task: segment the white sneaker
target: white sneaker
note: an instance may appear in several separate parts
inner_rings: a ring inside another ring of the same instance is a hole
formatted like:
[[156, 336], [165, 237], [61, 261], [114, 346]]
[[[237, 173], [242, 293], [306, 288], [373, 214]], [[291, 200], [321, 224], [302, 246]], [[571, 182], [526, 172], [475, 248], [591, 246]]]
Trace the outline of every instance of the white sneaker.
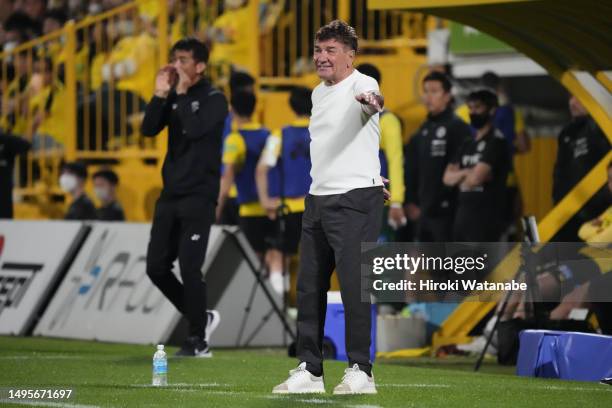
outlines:
[[205, 337], [204, 339], [208, 344], [210, 339], [211, 334], [215, 331], [218, 326], [220, 322], [220, 313], [216, 310], [207, 310], [206, 314], [207, 320], [205, 332]]
[[347, 368], [340, 384], [335, 387], [333, 393], [334, 395], [355, 394], [377, 394], [377, 392], [373, 375], [370, 378], [365, 372], [361, 370], [356, 363], [352, 368]]
[[271, 273], [269, 276], [269, 281], [272, 288], [277, 294], [282, 295], [285, 291], [283, 275], [280, 273]]
[[289, 378], [284, 382], [274, 387], [271, 393], [278, 394], [291, 394], [314, 393], [325, 393], [323, 378], [323, 376], [317, 377], [311, 374], [306, 368], [306, 363], [302, 362], [297, 368], [290, 371], [289, 374]]

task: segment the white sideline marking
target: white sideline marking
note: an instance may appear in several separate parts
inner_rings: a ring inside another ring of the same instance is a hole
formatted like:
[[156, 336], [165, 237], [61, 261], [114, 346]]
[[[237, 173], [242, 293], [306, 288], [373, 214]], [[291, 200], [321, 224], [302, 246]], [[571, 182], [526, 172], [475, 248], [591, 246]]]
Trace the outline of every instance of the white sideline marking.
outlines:
[[293, 401], [299, 402], [315, 404], [332, 404], [335, 402], [334, 401], [322, 399], [312, 398], [310, 399], [296, 399]]
[[19, 400], [19, 401], [8, 399], [0, 399], [0, 403], [4, 403], [18, 405], [41, 406], [42, 407], [65, 408], [100, 408], [99, 406], [93, 405], [74, 404], [68, 403], [51, 402], [31, 400]]
[[565, 387], [553, 385], [549, 385], [547, 386], [531, 386], [530, 388], [542, 389], [546, 390], [550, 390], [573, 391], [597, 391], [612, 392], [612, 387], [608, 386], [608, 389], [601, 387], [603, 388], [592, 388], [576, 386], [570, 387]]
[[377, 384], [377, 387], [395, 387], [402, 388], [406, 387], [407, 388], [450, 388], [451, 386], [447, 384], [427, 384], [415, 383], [413, 384]]
[[278, 395], [271, 395], [261, 396], [260, 398], [275, 400], [283, 400], [299, 402], [317, 404], [333, 404], [338, 401], [315, 398], [307, 399], [301, 398], [303, 399], [295, 399], [294, 397], [301, 395], [299, 394], [280, 394]]
[[245, 392], [243, 391], [229, 391], [215, 390], [213, 391], [207, 391], [206, 394], [221, 395], [229, 395], [236, 396], [239, 394], [245, 394]]
[[34, 359], [38, 360], [45, 359], [51, 360], [58, 359], [63, 359], [70, 360], [72, 359], [77, 360], [86, 358], [82, 356], [66, 355], [12, 355], [14, 356], [8, 355], [10, 356], [0, 356], [0, 360], [27, 360]]
[[[160, 387], [163, 388], [198, 388], [229, 387], [233, 385], [229, 384], [209, 383], [190, 384], [189, 383], [171, 383], [164, 387]], [[142, 388], [153, 388], [152, 384], [132, 384], [131, 387]]]
[[381, 406], [375, 405], [346, 405], [346, 407], [355, 408], [382, 408]]

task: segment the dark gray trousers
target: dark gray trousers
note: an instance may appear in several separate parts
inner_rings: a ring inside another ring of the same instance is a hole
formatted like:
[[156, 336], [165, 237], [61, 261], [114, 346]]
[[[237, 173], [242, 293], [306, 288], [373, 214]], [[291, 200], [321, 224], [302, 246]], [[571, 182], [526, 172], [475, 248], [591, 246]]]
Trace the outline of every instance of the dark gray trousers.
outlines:
[[371, 187], [352, 190], [344, 194], [320, 196], [307, 195], [302, 223], [300, 263], [297, 285], [298, 323], [297, 357], [300, 361], [307, 363], [307, 368], [313, 375], [320, 376], [323, 372], [322, 342], [330, 278], [335, 266], [338, 275], [345, 314], [346, 349], [350, 367], [357, 363], [362, 370], [371, 375], [370, 347], [371, 343], [371, 303], [361, 301], [361, 242], [375, 242], [380, 231], [384, 200], [382, 187]]

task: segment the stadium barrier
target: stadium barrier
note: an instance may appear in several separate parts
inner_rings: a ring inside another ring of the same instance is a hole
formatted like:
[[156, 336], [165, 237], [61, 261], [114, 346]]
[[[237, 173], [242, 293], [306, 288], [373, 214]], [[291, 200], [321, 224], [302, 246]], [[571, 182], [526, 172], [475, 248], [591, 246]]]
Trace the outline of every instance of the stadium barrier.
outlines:
[[[61, 221], [0, 221], [0, 335], [39, 335], [53, 337], [141, 344], [167, 343], [170, 339], [180, 337], [176, 333], [184, 327], [179, 313], [146, 276], [146, 251], [150, 230], [150, 223], [125, 223]], [[219, 226], [214, 226], [211, 231], [207, 252], [207, 263], [202, 267], [209, 286], [208, 306], [219, 310], [223, 321], [211, 339], [211, 344], [216, 347], [286, 346], [281, 321], [270, 313], [271, 306], [249, 269], [244, 254]], [[246, 256], [257, 259], [252, 250], [243, 245]], [[174, 264], [174, 273], [179, 276], [178, 262]], [[281, 304], [281, 299], [273, 293], [275, 303]]]

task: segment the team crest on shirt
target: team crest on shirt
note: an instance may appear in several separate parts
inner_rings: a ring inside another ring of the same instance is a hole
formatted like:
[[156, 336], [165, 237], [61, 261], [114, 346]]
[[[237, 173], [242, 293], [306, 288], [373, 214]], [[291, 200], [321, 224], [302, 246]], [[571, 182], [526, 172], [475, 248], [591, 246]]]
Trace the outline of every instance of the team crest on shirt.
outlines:
[[447, 131], [445, 127], [443, 125], [436, 130], [436, 137], [441, 138], [442, 138], [446, 135]]
[[574, 155], [573, 153], [574, 158], [578, 158], [579, 156], [586, 155], [589, 153], [588, 141], [585, 137], [581, 137], [583, 138], [580, 138], [575, 141], [574, 150]]
[[172, 110], [176, 110], [178, 105], [175, 103], [173, 103], [172, 106]]
[[192, 101], [191, 104], [191, 109], [193, 113], [197, 112], [199, 109], [199, 101]]
[[486, 143], [485, 141], [480, 141], [482, 142], [479, 142], [477, 146], [477, 150], [478, 152], [482, 152], [485, 149]]

